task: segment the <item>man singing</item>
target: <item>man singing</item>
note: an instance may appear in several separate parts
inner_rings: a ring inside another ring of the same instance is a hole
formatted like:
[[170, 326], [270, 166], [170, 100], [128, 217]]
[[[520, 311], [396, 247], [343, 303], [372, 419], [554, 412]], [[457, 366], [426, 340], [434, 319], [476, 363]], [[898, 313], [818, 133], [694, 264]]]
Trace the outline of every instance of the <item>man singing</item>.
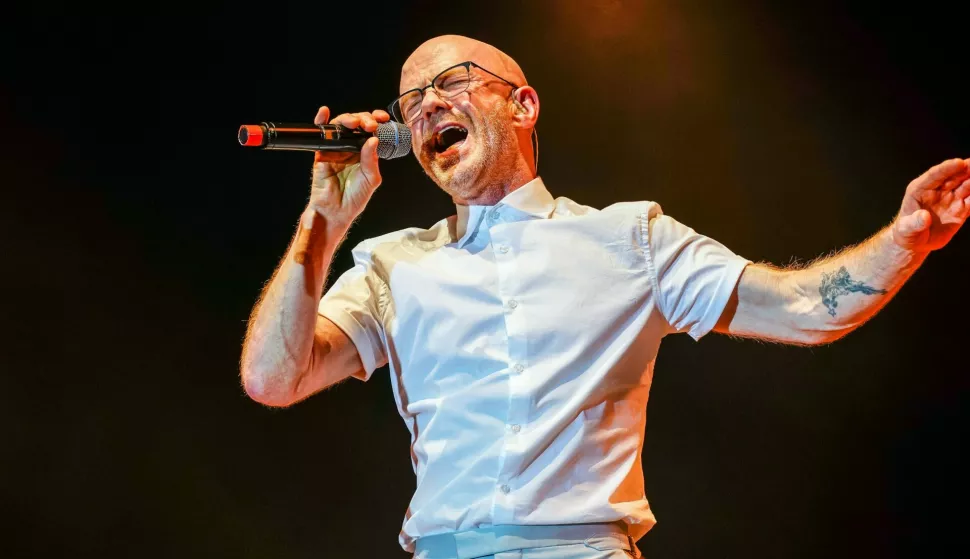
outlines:
[[970, 214], [970, 160], [954, 159], [938, 164], [908, 185], [895, 222], [862, 243], [806, 267], [787, 269], [752, 263], [664, 214], [655, 202], [624, 202], [599, 210], [551, 194], [537, 174], [535, 130], [540, 100], [515, 61], [491, 45], [460, 36], [441, 36], [423, 43], [402, 66], [400, 96], [385, 110], [339, 115], [331, 120], [328, 107], [319, 108], [315, 121], [371, 131], [392, 118], [410, 127], [414, 154], [425, 171], [454, 201], [457, 213], [425, 229], [411, 228], [364, 241], [353, 249], [354, 264], [324, 293], [324, 283], [335, 251], [381, 181], [374, 137], [356, 154], [316, 154], [310, 200], [291, 246], [253, 312], [242, 356], [242, 381], [250, 397], [269, 406], [288, 406], [350, 376], [366, 381], [376, 369], [388, 363], [397, 406], [411, 434], [411, 455], [418, 483], [400, 532], [401, 545], [420, 559], [488, 558], [599, 559], [638, 556], [635, 542], [656, 523], [644, 492], [641, 458], [648, 395], [661, 338], [672, 332], [687, 332], [696, 340], [710, 331], [800, 345], [826, 344], [846, 335], [880, 310], [933, 250], [945, 246]]

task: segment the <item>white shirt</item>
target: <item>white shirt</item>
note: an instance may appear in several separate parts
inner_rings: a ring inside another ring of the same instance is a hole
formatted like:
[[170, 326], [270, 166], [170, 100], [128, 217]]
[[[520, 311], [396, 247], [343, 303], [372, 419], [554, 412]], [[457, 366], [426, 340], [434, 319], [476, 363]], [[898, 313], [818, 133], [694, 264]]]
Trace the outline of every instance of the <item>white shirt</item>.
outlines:
[[501, 524], [540, 525], [624, 521], [637, 540], [656, 523], [645, 495], [641, 459], [648, 395], [660, 340], [668, 333], [686, 331], [697, 340], [713, 328], [748, 260], [666, 216], [654, 202], [619, 203], [599, 210], [551, 196], [538, 178], [515, 190], [493, 207], [470, 206], [426, 229], [410, 228], [364, 241], [352, 250], [355, 266], [343, 274], [321, 300], [318, 312], [338, 325], [356, 345], [368, 380], [376, 368], [388, 364], [398, 409], [411, 434], [411, 457], [418, 484], [403, 523], [399, 541], [406, 551], [413, 551], [416, 537]]

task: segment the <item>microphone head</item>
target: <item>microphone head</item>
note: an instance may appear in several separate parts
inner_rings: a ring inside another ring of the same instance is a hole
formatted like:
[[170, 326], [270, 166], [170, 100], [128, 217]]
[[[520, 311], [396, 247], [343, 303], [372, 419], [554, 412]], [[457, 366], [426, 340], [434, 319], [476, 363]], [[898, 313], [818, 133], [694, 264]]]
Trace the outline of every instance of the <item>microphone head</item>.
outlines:
[[379, 124], [375, 134], [379, 140], [377, 151], [379, 158], [384, 159], [390, 159], [402, 157], [410, 153], [411, 147], [411, 134], [410, 130], [406, 125], [396, 122], [391, 121]]

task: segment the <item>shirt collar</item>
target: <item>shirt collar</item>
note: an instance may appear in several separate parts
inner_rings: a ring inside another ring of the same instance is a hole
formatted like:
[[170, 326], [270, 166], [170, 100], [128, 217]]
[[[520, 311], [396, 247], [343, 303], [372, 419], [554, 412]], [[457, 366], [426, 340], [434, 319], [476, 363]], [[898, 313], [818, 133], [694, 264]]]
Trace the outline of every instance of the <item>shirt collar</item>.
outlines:
[[[467, 206], [457, 205], [456, 236], [459, 237], [458, 245], [459, 249], [469, 242], [481, 224], [486, 213], [493, 208], [498, 209], [504, 206], [518, 211], [513, 213], [525, 214], [540, 219], [547, 219], [554, 212], [555, 202], [540, 177], [536, 177], [508, 194], [494, 206], [469, 205]], [[515, 218], [507, 216], [503, 221], [515, 221]]]

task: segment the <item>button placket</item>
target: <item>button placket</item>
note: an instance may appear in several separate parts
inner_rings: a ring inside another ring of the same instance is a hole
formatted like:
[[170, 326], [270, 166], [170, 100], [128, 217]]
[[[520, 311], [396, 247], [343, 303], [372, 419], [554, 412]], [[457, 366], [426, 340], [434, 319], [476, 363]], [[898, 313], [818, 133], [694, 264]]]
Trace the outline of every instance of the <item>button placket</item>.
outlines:
[[505, 439], [501, 455], [495, 484], [497, 498], [494, 502], [493, 514], [495, 523], [512, 523], [515, 497], [512, 493], [516, 478], [520, 471], [523, 450], [521, 437], [522, 425], [529, 417], [529, 397], [525, 394], [526, 387], [518, 377], [515, 366], [523, 355], [525, 347], [524, 316], [519, 316], [525, 308], [520, 306], [518, 287], [520, 283], [517, 269], [521, 264], [518, 258], [520, 254], [511, 250], [519, 242], [516, 236], [517, 228], [512, 226], [492, 227], [502, 224], [503, 213], [494, 208], [485, 215], [489, 225], [488, 233], [494, 256], [498, 285], [498, 293], [502, 306], [507, 337], [508, 389], [504, 422]]

